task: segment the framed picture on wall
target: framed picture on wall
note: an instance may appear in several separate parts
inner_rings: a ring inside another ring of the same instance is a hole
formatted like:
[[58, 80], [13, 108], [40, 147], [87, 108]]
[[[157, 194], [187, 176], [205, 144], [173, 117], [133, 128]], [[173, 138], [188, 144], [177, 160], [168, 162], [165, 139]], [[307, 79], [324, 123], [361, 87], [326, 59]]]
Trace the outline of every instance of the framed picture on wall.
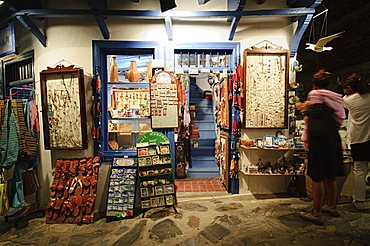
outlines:
[[87, 149], [86, 111], [84, 87], [84, 74], [81, 68], [76, 68], [72, 65], [68, 67], [59, 66], [41, 71], [40, 74], [42, 105], [43, 124], [44, 132], [45, 149]]
[[15, 42], [14, 25], [13, 22], [8, 22], [0, 25], [0, 57], [2, 57], [10, 54], [15, 52], [16, 51]]
[[252, 47], [244, 51], [244, 101], [244, 128], [287, 128], [287, 94], [289, 59], [289, 51], [281, 48], [273, 48], [267, 45], [262, 48]]
[[230, 168], [229, 159], [230, 161], [229, 154], [229, 137], [227, 134], [223, 133], [221, 133], [220, 136], [220, 153], [221, 153], [219, 158], [220, 168], [221, 182], [223, 183], [227, 190], [229, 190], [229, 172]]

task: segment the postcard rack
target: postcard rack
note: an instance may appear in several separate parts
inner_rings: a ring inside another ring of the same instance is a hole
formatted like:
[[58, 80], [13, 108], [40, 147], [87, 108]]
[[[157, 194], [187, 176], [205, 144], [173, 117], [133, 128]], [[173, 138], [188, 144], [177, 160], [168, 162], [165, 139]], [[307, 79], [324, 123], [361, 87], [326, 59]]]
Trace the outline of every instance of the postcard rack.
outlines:
[[151, 143], [145, 142], [137, 144], [138, 168], [138, 184], [140, 191], [140, 206], [143, 213], [143, 217], [145, 216], [145, 212], [153, 208], [164, 207], [172, 207], [177, 214], [176, 206], [176, 194], [174, 182], [174, 175], [172, 166], [171, 151], [169, 142]]
[[123, 157], [117, 157], [113, 159], [110, 174], [107, 203], [106, 218], [107, 222], [116, 220], [123, 219], [133, 218], [136, 214], [135, 209], [136, 195], [137, 165], [137, 161], [136, 157], [129, 157], [125, 156]]

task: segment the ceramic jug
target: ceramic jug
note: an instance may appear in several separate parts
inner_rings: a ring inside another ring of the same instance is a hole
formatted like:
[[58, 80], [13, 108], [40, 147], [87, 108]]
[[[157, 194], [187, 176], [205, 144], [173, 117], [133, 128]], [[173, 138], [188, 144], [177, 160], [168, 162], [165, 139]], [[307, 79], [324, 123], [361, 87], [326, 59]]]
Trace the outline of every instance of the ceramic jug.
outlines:
[[118, 67], [116, 61], [116, 57], [114, 56], [111, 57], [110, 68], [110, 73], [109, 82], [118, 82]]
[[141, 74], [137, 69], [136, 61], [131, 61], [130, 63], [130, 67], [129, 71], [126, 72], [125, 75], [127, 79], [131, 82], [138, 82], [141, 77]]

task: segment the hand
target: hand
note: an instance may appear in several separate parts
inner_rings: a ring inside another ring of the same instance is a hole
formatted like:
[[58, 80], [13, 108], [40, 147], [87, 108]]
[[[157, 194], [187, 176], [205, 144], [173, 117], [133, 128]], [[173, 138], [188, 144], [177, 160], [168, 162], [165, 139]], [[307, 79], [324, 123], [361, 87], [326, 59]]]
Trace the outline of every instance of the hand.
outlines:
[[309, 144], [306, 142], [304, 142], [304, 148], [307, 152], [309, 149]]
[[307, 100], [306, 102], [301, 103], [299, 102], [295, 104], [296, 108], [300, 111], [305, 111], [309, 108], [310, 104]]

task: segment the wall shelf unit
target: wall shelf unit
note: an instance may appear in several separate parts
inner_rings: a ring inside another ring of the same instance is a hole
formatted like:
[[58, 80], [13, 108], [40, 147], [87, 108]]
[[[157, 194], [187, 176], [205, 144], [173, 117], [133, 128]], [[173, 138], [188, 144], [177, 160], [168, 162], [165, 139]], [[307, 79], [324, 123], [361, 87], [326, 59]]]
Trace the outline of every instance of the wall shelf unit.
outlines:
[[35, 78], [34, 73], [34, 53], [32, 50], [21, 55], [12, 56], [12, 58], [3, 62], [4, 83], [4, 87], [5, 91], [4, 95], [8, 95], [10, 88], [27, 84], [33, 83]]

